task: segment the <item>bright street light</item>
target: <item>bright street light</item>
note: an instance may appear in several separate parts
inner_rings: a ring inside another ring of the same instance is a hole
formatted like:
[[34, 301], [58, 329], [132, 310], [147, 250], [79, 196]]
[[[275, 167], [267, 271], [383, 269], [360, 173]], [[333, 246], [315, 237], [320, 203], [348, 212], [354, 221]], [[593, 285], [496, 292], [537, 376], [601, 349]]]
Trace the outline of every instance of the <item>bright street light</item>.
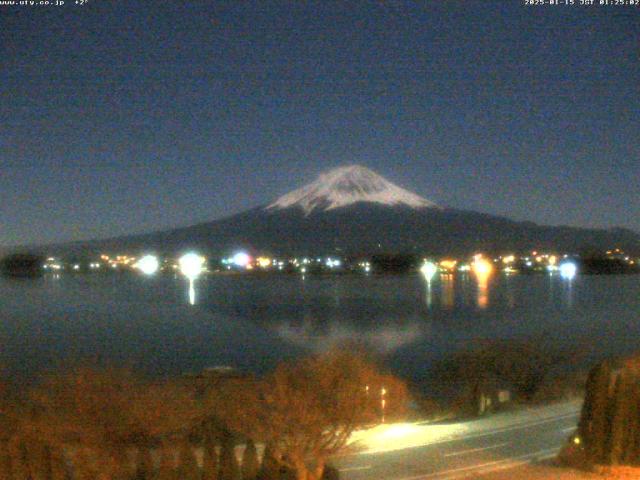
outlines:
[[179, 259], [179, 267], [182, 274], [191, 280], [197, 278], [201, 274], [203, 270], [204, 258], [198, 254], [190, 252], [184, 255]]
[[241, 267], [245, 267], [250, 263], [251, 259], [251, 258], [247, 253], [243, 252], [238, 252], [232, 257], [232, 261], [236, 266]]
[[577, 270], [577, 265], [572, 262], [564, 262], [559, 266], [560, 274], [564, 279], [568, 280], [572, 280], [576, 276]]
[[434, 276], [438, 271], [438, 266], [432, 262], [428, 261], [426, 261], [422, 266], [420, 270], [423, 275], [428, 282], [430, 282]]
[[139, 259], [134, 266], [136, 268], [146, 275], [153, 275], [158, 271], [159, 267], [159, 263], [158, 258], [154, 255], [146, 255]]
[[491, 274], [493, 270], [493, 265], [489, 261], [485, 259], [480, 255], [476, 255], [473, 262], [471, 267], [473, 271], [477, 277], [487, 279]]
[[192, 252], [190, 252], [182, 256], [179, 260], [179, 267], [181, 272], [189, 281], [189, 303], [194, 306], [195, 303], [195, 295], [194, 280], [203, 272], [204, 257]]

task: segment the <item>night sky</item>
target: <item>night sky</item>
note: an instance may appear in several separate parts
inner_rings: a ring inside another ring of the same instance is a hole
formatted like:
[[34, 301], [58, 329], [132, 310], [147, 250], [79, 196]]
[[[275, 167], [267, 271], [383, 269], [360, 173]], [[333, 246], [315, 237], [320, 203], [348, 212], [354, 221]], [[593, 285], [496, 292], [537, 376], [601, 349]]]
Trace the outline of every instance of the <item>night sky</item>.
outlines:
[[344, 2], [138, 1], [91, 0], [85, 7], [0, 7], [0, 246], [42, 243], [122, 235], [211, 220], [266, 203], [335, 166], [358, 163], [439, 204], [545, 223], [640, 229], [640, 7], [526, 7], [519, 1]]

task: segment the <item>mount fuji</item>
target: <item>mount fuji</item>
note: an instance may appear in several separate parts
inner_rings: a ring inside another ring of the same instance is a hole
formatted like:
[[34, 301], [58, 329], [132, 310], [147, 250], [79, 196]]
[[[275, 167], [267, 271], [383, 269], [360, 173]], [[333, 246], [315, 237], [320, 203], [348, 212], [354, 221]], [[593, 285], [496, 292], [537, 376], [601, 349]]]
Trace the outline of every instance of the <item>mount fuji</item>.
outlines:
[[48, 253], [144, 252], [153, 251], [163, 254], [174, 254], [189, 249], [197, 249], [212, 255], [225, 255], [236, 249], [244, 249], [257, 253], [294, 255], [339, 253], [345, 255], [369, 255], [379, 253], [415, 253], [437, 255], [467, 254], [479, 251], [497, 252], [548, 249], [566, 252], [579, 252], [585, 249], [608, 249], [616, 246], [630, 252], [640, 252], [640, 235], [627, 229], [586, 229], [562, 226], [544, 226], [529, 222], [520, 222], [488, 214], [440, 207], [433, 202], [393, 184], [366, 167], [352, 165], [334, 169], [322, 174], [313, 182], [282, 196], [266, 206], [259, 207], [222, 219], [187, 227], [139, 235], [45, 247]]
[[395, 185], [366, 167], [355, 165], [335, 169], [320, 175], [316, 181], [301, 188], [284, 195], [267, 207], [267, 210], [281, 210], [291, 208], [301, 208], [307, 216], [315, 211], [327, 211], [353, 205], [360, 202], [377, 204], [389, 206], [404, 206], [412, 208], [437, 207], [434, 203]]

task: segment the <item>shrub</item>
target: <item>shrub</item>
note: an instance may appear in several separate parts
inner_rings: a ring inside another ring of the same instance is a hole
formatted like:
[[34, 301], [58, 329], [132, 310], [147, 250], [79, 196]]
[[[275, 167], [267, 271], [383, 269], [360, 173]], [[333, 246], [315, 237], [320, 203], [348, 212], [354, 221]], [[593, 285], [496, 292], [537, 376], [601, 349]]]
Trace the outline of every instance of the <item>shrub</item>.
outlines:
[[499, 382], [512, 388], [517, 397], [526, 401], [531, 401], [549, 376], [554, 367], [559, 364], [578, 361], [579, 355], [574, 351], [559, 351], [545, 345], [541, 342], [518, 340], [490, 340], [476, 342], [467, 350], [455, 354], [436, 365], [433, 370], [434, 379], [440, 383], [460, 385], [462, 389], [473, 390], [476, 386], [485, 382]]

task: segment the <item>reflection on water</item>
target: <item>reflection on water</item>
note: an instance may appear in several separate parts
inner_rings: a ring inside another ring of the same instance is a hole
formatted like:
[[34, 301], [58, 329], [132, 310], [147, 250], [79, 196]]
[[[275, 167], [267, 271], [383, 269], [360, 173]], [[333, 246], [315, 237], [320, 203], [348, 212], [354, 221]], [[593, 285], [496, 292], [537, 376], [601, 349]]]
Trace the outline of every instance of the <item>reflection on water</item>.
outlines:
[[483, 309], [487, 307], [489, 303], [489, 286], [488, 282], [490, 277], [488, 276], [477, 276], [477, 304], [479, 308]]
[[454, 304], [455, 297], [454, 284], [454, 274], [445, 274], [441, 276], [442, 288], [442, 306], [447, 309], [453, 308]]
[[483, 309], [487, 307], [489, 303], [489, 281], [494, 269], [490, 261], [481, 257], [483, 255], [476, 255], [472, 264], [472, 270], [475, 276], [477, 283], [477, 304], [479, 308]]
[[417, 321], [406, 323], [402, 320], [396, 319], [364, 331], [359, 330], [356, 325], [341, 324], [334, 322], [328, 325], [313, 319], [308, 318], [300, 324], [294, 322], [283, 322], [275, 326], [275, 331], [283, 338], [299, 346], [318, 351], [322, 351], [335, 346], [340, 346], [354, 342], [366, 345], [381, 353], [389, 353], [422, 339], [426, 333], [427, 325], [422, 324]]
[[505, 299], [506, 303], [509, 308], [514, 308], [516, 304], [515, 297], [514, 282], [512, 281], [513, 275], [512, 273], [507, 273], [504, 278], [505, 282]]
[[567, 308], [572, 308], [574, 301], [573, 284], [574, 280], [571, 278], [567, 279], [563, 278], [563, 284], [564, 296]]
[[432, 303], [432, 291], [431, 280], [427, 280], [426, 285], [426, 302], [427, 308], [431, 309]]
[[185, 371], [218, 364], [262, 367], [292, 351], [321, 349], [347, 340], [365, 343], [385, 355], [392, 366], [408, 377], [419, 377], [431, 360], [464, 347], [471, 340], [482, 338], [527, 338], [543, 336], [565, 347], [586, 343], [592, 352], [606, 351], [618, 354], [638, 348], [637, 340], [640, 336], [640, 276], [578, 276], [569, 283], [558, 275], [504, 275], [495, 273], [484, 281], [473, 274], [436, 275], [428, 285], [422, 275], [392, 276], [299, 276], [203, 275], [190, 285], [183, 276], [88, 275], [49, 277], [34, 282], [0, 281], [0, 364], [10, 369], [40, 369], [66, 358], [96, 356], [108, 360], [144, 365], [155, 371]]
[[[436, 276], [431, 279], [425, 278], [425, 282], [424, 296], [427, 309], [436, 308], [452, 309], [455, 305], [456, 291], [456, 277], [452, 274], [446, 272]], [[491, 291], [490, 282], [493, 276], [491, 271], [479, 270], [474, 272], [473, 276], [475, 288], [474, 304], [481, 309], [486, 309], [489, 305], [490, 289]], [[515, 304], [515, 298], [512, 288], [506, 287], [506, 296], [508, 303], [512, 308]], [[468, 276], [463, 274], [462, 278], [468, 281]], [[465, 289], [466, 287], [458, 284], [458, 288]], [[439, 297], [437, 294], [436, 286], [439, 286]]]
[[196, 301], [196, 293], [194, 284], [194, 280], [193, 278], [189, 278], [189, 287], [188, 291], [189, 295], [189, 304], [191, 305], [195, 305]]

